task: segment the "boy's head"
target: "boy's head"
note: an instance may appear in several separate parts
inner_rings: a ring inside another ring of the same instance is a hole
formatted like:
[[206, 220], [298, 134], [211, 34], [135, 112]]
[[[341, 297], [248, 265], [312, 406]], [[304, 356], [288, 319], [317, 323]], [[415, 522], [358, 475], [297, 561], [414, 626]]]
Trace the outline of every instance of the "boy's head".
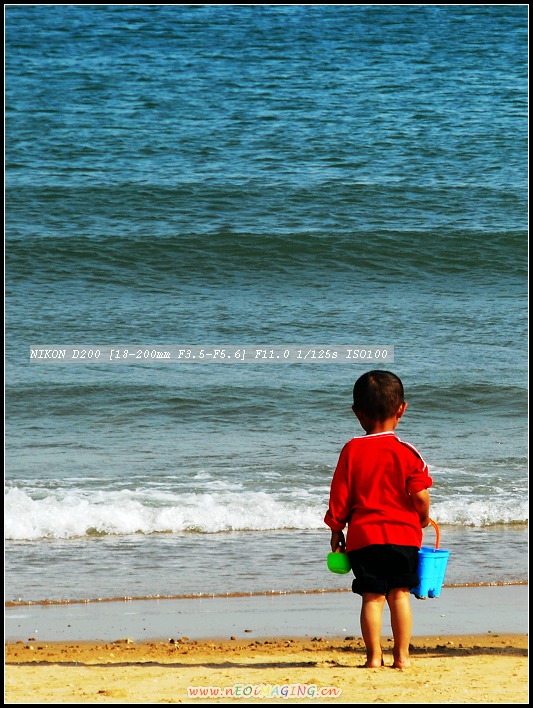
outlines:
[[364, 417], [367, 421], [382, 422], [391, 418], [397, 414], [404, 403], [404, 391], [402, 381], [394, 374], [388, 371], [374, 370], [362, 375], [355, 383], [353, 390], [353, 409], [356, 415]]

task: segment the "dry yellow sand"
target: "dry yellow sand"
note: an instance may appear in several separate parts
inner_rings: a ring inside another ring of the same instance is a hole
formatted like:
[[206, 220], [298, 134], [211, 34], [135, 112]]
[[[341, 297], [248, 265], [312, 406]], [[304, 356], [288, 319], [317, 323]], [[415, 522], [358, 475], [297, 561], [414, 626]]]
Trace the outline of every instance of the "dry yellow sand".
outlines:
[[384, 637], [385, 667], [378, 669], [362, 669], [365, 658], [362, 641], [356, 638], [336, 639], [276, 639], [213, 641], [176, 640], [138, 643], [125, 639], [114, 642], [91, 642], [47, 643], [32, 641], [5, 644], [5, 703], [59, 704], [64, 703], [271, 703], [426, 703], [528, 703], [528, 684], [527, 635], [482, 635], [413, 638], [411, 668], [401, 671], [392, 668], [391, 639]]

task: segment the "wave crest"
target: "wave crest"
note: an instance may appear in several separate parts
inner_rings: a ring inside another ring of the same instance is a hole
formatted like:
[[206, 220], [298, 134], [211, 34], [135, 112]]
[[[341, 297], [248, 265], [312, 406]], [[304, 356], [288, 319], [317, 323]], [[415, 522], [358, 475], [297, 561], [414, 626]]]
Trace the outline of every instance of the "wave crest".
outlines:
[[[7, 540], [63, 539], [115, 535], [192, 532], [210, 534], [238, 531], [270, 531], [287, 529], [308, 530], [325, 530], [323, 519], [328, 502], [315, 494], [286, 495], [283, 499], [265, 492], [219, 490], [215, 492], [168, 495], [147, 491], [97, 491], [90, 494], [76, 491], [59, 491], [34, 498], [25, 490], [13, 488], [7, 490], [5, 497], [5, 536]], [[528, 520], [528, 507], [526, 503], [517, 504], [515, 500], [487, 499], [450, 499], [432, 506], [432, 516], [438, 523], [456, 526], [488, 526], [502, 524], [525, 524]]]

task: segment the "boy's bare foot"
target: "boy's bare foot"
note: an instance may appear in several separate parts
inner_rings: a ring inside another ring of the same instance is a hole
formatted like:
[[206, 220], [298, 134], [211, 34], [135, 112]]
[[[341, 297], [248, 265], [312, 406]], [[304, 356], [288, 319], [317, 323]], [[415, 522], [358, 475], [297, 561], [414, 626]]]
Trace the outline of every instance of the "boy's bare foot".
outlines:
[[379, 668], [385, 665], [384, 663], [383, 654], [381, 654], [377, 659], [367, 658], [367, 660], [364, 666], [366, 668]]
[[409, 659], [402, 660], [400, 659], [395, 659], [393, 664], [392, 667], [400, 670], [408, 668], [412, 665]]

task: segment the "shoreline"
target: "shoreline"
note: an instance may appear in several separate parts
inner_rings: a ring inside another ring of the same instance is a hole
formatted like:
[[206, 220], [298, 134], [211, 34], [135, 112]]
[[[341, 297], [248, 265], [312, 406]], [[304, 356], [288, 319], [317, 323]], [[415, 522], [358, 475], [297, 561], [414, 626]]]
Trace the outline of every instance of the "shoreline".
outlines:
[[[115, 602], [124, 602], [178, 600], [225, 599], [251, 597], [271, 597], [293, 595], [322, 595], [332, 593], [350, 593], [351, 589], [343, 588], [326, 588], [322, 589], [301, 589], [282, 591], [274, 591], [211, 593], [160, 595], [125, 596], [94, 598], [55, 599], [29, 600], [9, 600], [4, 603], [5, 608], [33, 606], [45, 606], [68, 605]], [[442, 589], [460, 588], [502, 587], [528, 585], [528, 580], [517, 580], [508, 582], [502, 581], [490, 582], [445, 584]]]
[[[4, 615], [5, 642], [27, 641], [31, 637], [40, 641], [114, 641], [126, 637], [138, 641], [178, 639], [185, 636], [195, 640], [261, 637], [293, 637], [308, 638], [318, 636], [341, 638], [359, 633], [360, 597], [349, 591], [319, 593], [294, 593], [232, 597], [209, 597], [182, 599], [129, 600], [73, 604], [17, 605], [6, 607]], [[484, 634], [488, 632], [528, 634], [528, 585], [521, 584], [444, 588], [438, 598], [418, 600], [412, 596], [413, 622], [413, 637], [464, 634]], [[390, 632], [389, 613], [385, 610], [383, 618], [383, 633]]]

